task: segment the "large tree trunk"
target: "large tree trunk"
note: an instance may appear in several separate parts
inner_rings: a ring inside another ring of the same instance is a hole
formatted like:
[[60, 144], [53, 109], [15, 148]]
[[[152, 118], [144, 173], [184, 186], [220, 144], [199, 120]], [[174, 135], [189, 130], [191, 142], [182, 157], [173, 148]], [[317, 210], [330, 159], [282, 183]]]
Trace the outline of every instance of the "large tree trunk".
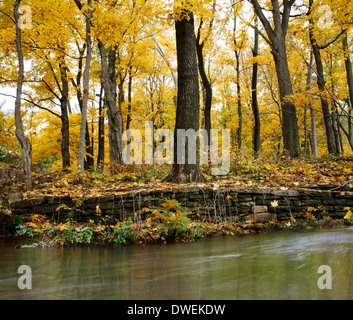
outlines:
[[[196, 141], [196, 150], [191, 150], [195, 153], [195, 163], [189, 163], [188, 145], [190, 141], [186, 142], [183, 150], [178, 149], [178, 135], [177, 133], [179, 129], [186, 130], [192, 129], [194, 132], [198, 132], [200, 127], [200, 111], [199, 92], [198, 69], [196, 53], [196, 40], [194, 28], [194, 15], [190, 12], [184, 12], [184, 16], [176, 21], [176, 35], [177, 49], [178, 71], [178, 91], [176, 121], [174, 143], [174, 162], [171, 173], [164, 181], [175, 183], [186, 183], [201, 182], [205, 181], [200, 169], [199, 140]], [[184, 163], [178, 163], [178, 152], [184, 152], [185, 156]]]
[[[259, 108], [257, 96], [258, 73], [258, 64], [256, 61], [253, 65], [252, 80], [252, 109], [254, 117], [253, 146], [256, 159], [259, 155], [261, 146], [261, 125]], [[255, 37], [254, 41], [253, 56], [256, 59], [259, 53], [259, 32], [257, 26], [257, 17], [256, 20]]]
[[26, 191], [32, 191], [32, 146], [30, 140], [25, 136], [22, 119], [21, 112], [21, 102], [22, 90], [24, 78], [24, 60], [22, 48], [22, 39], [20, 25], [19, 11], [19, 7], [21, 0], [16, 0], [14, 4], [14, 9], [13, 9], [16, 25], [16, 49], [18, 57], [19, 67], [18, 75], [16, 96], [15, 107], [15, 114], [16, 136], [20, 144], [22, 149], [22, 153], [23, 167], [25, 175], [25, 185]]
[[299, 157], [301, 153], [300, 151], [299, 134], [297, 115], [295, 105], [293, 101], [290, 98], [293, 94], [291, 79], [289, 71], [287, 55], [286, 51], [286, 47], [284, 38], [278, 42], [276, 49], [273, 49], [272, 53], [274, 57], [276, 68], [276, 72], [278, 79], [280, 95], [282, 110], [282, 116], [283, 122], [282, 129], [283, 133], [284, 149], [288, 151], [291, 156], [295, 157]]
[[116, 49], [112, 47], [109, 48], [108, 55], [108, 60], [107, 57], [105, 47], [103, 43], [99, 40], [98, 44], [101, 57], [102, 69], [102, 84], [104, 89], [106, 101], [108, 118], [109, 132], [108, 136], [109, 140], [109, 148], [110, 162], [113, 167], [117, 164], [120, 164], [122, 160], [123, 142], [122, 138], [123, 130], [122, 126], [123, 122], [121, 113], [117, 106], [117, 76], [115, 62], [116, 64]]

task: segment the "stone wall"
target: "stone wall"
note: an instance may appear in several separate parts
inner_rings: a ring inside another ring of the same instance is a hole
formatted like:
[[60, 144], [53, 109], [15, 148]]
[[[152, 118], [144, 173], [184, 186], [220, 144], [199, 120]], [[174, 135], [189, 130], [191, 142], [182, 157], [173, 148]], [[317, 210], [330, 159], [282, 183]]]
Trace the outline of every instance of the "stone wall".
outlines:
[[[149, 217], [148, 210], [142, 209], [159, 206], [168, 199], [175, 199], [190, 212], [190, 218], [194, 219], [212, 221], [237, 221], [247, 219], [258, 221], [270, 221], [274, 216], [281, 221], [288, 220], [292, 216], [296, 218], [302, 215], [303, 210], [312, 212], [317, 216], [329, 215], [334, 218], [341, 218], [346, 214], [344, 207], [353, 207], [353, 192], [308, 190], [283, 190], [253, 189], [197, 187], [186, 187], [166, 190], [161, 189], [130, 192], [123, 192], [96, 197], [75, 199], [62, 196], [40, 196], [36, 198], [13, 202], [11, 206], [14, 215], [42, 214], [52, 218], [55, 222], [63, 222], [71, 214], [76, 221], [83, 222], [105, 218], [107, 223], [112, 223], [130, 218], [135, 221], [141, 221]], [[314, 213], [311, 208], [315, 208]]]
[[20, 182], [24, 182], [25, 178], [25, 176], [24, 171], [20, 170], [8, 169], [0, 168], [0, 184], [3, 185], [10, 185], [14, 183]]

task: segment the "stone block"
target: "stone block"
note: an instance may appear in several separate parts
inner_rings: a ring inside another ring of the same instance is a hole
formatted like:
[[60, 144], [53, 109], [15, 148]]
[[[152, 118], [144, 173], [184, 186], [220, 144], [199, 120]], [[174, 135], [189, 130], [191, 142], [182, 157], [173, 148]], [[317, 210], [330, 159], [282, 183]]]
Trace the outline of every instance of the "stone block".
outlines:
[[270, 213], [259, 213], [257, 214], [252, 214], [244, 216], [244, 219], [247, 220], [251, 220], [257, 223], [262, 223], [271, 221], [274, 217], [275, 219], [275, 215]]
[[253, 206], [252, 209], [252, 213], [254, 214], [258, 214], [267, 213], [268, 211], [268, 207], [266, 206]]
[[42, 206], [38, 206], [33, 209], [33, 213], [37, 214], [48, 215], [46, 214], [51, 214], [55, 212], [55, 210], [52, 206], [48, 205], [44, 205]]

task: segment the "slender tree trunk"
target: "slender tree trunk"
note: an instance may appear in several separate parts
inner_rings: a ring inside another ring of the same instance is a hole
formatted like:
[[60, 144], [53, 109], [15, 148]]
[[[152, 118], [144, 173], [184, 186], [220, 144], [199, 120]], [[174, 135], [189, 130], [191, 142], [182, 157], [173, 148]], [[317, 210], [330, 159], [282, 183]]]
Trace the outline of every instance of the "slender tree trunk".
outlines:
[[312, 45], [316, 63], [317, 77], [317, 83], [319, 90], [321, 94], [320, 97], [325, 126], [326, 133], [326, 137], [328, 150], [330, 154], [336, 154], [337, 152], [334, 133], [333, 128], [332, 119], [329, 106], [328, 101], [326, 97], [326, 83], [324, 77], [323, 67], [321, 58], [320, 49], [314, 44]]
[[102, 86], [100, 91], [99, 106], [99, 114], [98, 135], [98, 149], [97, 166], [101, 168], [102, 169], [104, 168], [105, 154], [105, 122], [104, 118], [105, 118], [103, 113], [105, 105], [105, 100], [103, 97], [103, 88]]
[[[83, 62], [84, 54], [86, 50], [86, 42], [81, 50], [81, 48], [79, 48], [80, 55], [78, 67], [78, 70], [76, 78], [76, 82], [72, 80], [72, 83], [76, 90], [76, 94], [81, 113], [82, 112], [83, 102], [83, 96], [81, 88], [81, 81], [83, 73], [82, 71], [83, 69]], [[86, 147], [86, 151], [87, 157], [85, 157], [85, 169], [93, 168], [94, 167], [94, 163], [93, 152], [94, 145], [91, 141], [88, 124], [87, 122], [86, 127], [86, 137], [85, 135], [86, 143], [85, 141]]]
[[[196, 50], [196, 42], [194, 26], [194, 18], [193, 13], [186, 11], [182, 15], [176, 22], [176, 35], [177, 49], [178, 71], [178, 93], [175, 131], [174, 142], [174, 162], [171, 173], [164, 181], [176, 183], [188, 183], [201, 182], [205, 181], [200, 169], [199, 140], [196, 141], [196, 150], [192, 150], [195, 154], [195, 163], [190, 163], [189, 160], [188, 148], [189, 140], [185, 143], [183, 150], [178, 149], [178, 129], [186, 130], [191, 129], [198, 133], [200, 126], [200, 113], [199, 90], [198, 68]], [[184, 152], [185, 158], [183, 163], [178, 163], [178, 152]]]
[[[316, 121], [316, 116], [315, 111], [312, 105], [307, 106], [307, 105], [304, 107], [309, 108], [310, 112], [311, 122], [311, 151], [312, 155], [314, 158], [318, 158], [317, 136]], [[311, 90], [312, 80], [314, 57], [312, 50], [310, 53], [310, 62], [308, 68], [308, 72], [307, 79], [306, 88], [309, 92], [310, 88]], [[306, 144], [309, 139], [309, 136], [307, 132], [307, 128], [305, 134], [305, 138]], [[304, 146], [307, 148], [306, 145]]]
[[[325, 126], [328, 151], [331, 154], [337, 154], [337, 150], [334, 132], [333, 128], [333, 124], [331, 115], [328, 101], [326, 97], [326, 83], [324, 75], [324, 70], [321, 57], [320, 48], [317, 43], [317, 41], [314, 37], [313, 29], [314, 23], [312, 18], [309, 20], [310, 24], [310, 29], [309, 34], [313, 52], [315, 59], [317, 75], [317, 83], [320, 93], [320, 97]], [[310, 12], [313, 4], [313, 0], [309, 0]]]
[[202, 19], [198, 30], [198, 34], [196, 42], [196, 49], [198, 60], [198, 67], [205, 95], [203, 113], [204, 111], [204, 127], [207, 132], [207, 146], [205, 143], [205, 147], [209, 147], [211, 144], [211, 112], [212, 106], [213, 92], [211, 84], [206, 73], [204, 60], [204, 56], [203, 51], [205, 43], [204, 41], [200, 42], [201, 35]]
[[132, 67], [130, 67], [129, 72], [128, 90], [128, 109], [126, 121], [126, 130], [128, 130], [130, 129], [130, 125], [132, 121], [131, 115], [132, 109], [132, 87], [133, 77], [131, 73], [132, 73]]
[[[177, 75], [176, 75], [170, 62], [166, 56], [163, 50], [159, 44], [156, 37], [153, 35], [151, 35], [151, 37], [155, 43], [156, 44], [156, 48], [161, 57], [163, 58], [166, 63], [169, 70], [171, 74], [174, 84], [174, 85], [176, 92], [178, 88], [176, 87], [178, 86]], [[177, 106], [177, 96], [174, 96], [173, 99], [174, 105], [176, 109]]]
[[[259, 108], [257, 95], [258, 75], [258, 62], [253, 63], [252, 82], [252, 92], [251, 97], [252, 109], [254, 117], [253, 146], [256, 159], [259, 155], [261, 146], [261, 124]], [[259, 32], [257, 26], [257, 18], [256, 16], [255, 27], [256, 25], [255, 31], [255, 35], [253, 53], [253, 57], [256, 59], [259, 53]]]
[[311, 106], [310, 105], [311, 123], [312, 142], [312, 155], [313, 157], [318, 158], [318, 154], [317, 137], [316, 120], [316, 116], [314, 108]]
[[235, 51], [236, 61], [236, 65], [237, 83], [236, 88], [237, 86], [237, 97], [238, 117], [238, 125], [237, 136], [238, 152], [240, 153], [242, 149], [242, 135], [243, 121], [242, 106], [241, 95], [240, 74], [240, 53], [239, 51]]
[[[129, 72], [128, 91], [128, 108], [126, 122], [127, 141], [130, 141], [131, 138], [130, 133], [130, 125], [132, 121], [131, 115], [132, 107], [132, 84], [133, 78], [131, 73], [132, 71], [132, 67], [130, 67]], [[131, 150], [131, 146], [129, 143], [127, 146], [127, 153], [130, 157]]]
[[342, 148], [341, 144], [340, 129], [338, 123], [339, 119], [338, 118], [338, 114], [337, 107], [333, 102], [332, 120], [332, 127], [333, 129], [335, 142], [336, 150], [335, 154], [340, 155], [341, 153]]
[[87, 115], [89, 92], [90, 69], [92, 54], [91, 26], [92, 11], [91, 7], [92, 3], [92, 0], [87, 0], [88, 10], [86, 20], [86, 38], [87, 52], [85, 68], [83, 80], [83, 100], [81, 116], [80, 140], [79, 144], [78, 161], [78, 166], [82, 174], [84, 173], [85, 151], [86, 141]]
[[60, 65], [61, 79], [62, 84], [60, 104], [61, 108], [61, 117], [60, 117], [62, 124], [61, 128], [62, 138], [61, 148], [62, 158], [62, 165], [64, 170], [71, 166], [70, 159], [70, 138], [68, 105], [69, 87], [66, 69], [65, 69], [64, 65]]
[[272, 48], [272, 53], [275, 63], [281, 101], [283, 125], [282, 126], [284, 146], [284, 149], [288, 151], [290, 156], [295, 157], [299, 157], [301, 153], [300, 151], [299, 134], [298, 122], [296, 108], [294, 103], [291, 99], [293, 92], [292, 84], [288, 64], [286, 45], [286, 39], [291, 9], [295, 1], [296, 0], [288, 0], [283, 3], [283, 7], [281, 10], [279, 0], [271, 0], [272, 8], [273, 26], [263, 13], [262, 8], [257, 0], [251, 0], [255, 11], [264, 26], [270, 41], [268, 41]]
[[[304, 129], [305, 133], [304, 152], [305, 154], [309, 154], [309, 138], [308, 121], [308, 117], [307, 112], [310, 107], [307, 103], [304, 108]], [[310, 61], [308, 67], [308, 71], [306, 85], [306, 89], [308, 92], [311, 88], [312, 80], [312, 76], [314, 59], [312, 51], [310, 53]]]
[[351, 108], [348, 115], [347, 119], [348, 119], [349, 134], [349, 138], [350, 144], [353, 139], [352, 134], [352, 118], [353, 98], [353, 80], [352, 63], [350, 57], [348, 43], [348, 38], [347, 31], [344, 35], [342, 40], [343, 48], [345, 56], [345, 63], [347, 82], [348, 87], [349, 91], [349, 100]]
[[21, 112], [21, 106], [22, 90], [24, 78], [24, 58], [22, 48], [22, 39], [20, 25], [19, 8], [21, 0], [15, 0], [14, 6], [13, 10], [16, 24], [16, 48], [18, 59], [19, 64], [17, 86], [15, 106], [15, 114], [16, 136], [21, 146], [22, 150], [23, 166], [25, 177], [25, 185], [26, 191], [32, 191], [32, 146], [30, 141], [25, 135], [22, 119]]
[[[353, 134], [352, 125], [349, 121], [348, 126], [348, 130], [344, 127], [342, 123], [338, 120], [338, 124], [341, 129], [345, 135], [347, 139], [352, 150], [353, 152]], [[353, 116], [353, 112], [351, 109], [349, 112], [349, 116]]]

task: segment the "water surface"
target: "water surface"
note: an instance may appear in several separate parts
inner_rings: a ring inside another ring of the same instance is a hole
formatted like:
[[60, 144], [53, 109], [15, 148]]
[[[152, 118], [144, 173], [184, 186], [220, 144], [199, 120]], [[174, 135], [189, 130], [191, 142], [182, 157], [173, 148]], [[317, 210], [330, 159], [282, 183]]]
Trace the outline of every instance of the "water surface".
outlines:
[[[116, 248], [83, 247], [79, 248], [38, 248], [16, 249], [12, 246], [0, 244], [0, 299], [67, 299], [172, 300], [189, 300], [282, 299], [353, 299], [353, 227], [335, 230], [278, 232], [267, 234], [212, 238], [189, 244], [134, 246], [124, 246]], [[16, 282], [20, 276], [17, 272], [20, 265], [29, 265], [32, 270], [32, 290], [19, 290]], [[318, 286], [318, 279], [323, 275], [318, 273], [318, 268], [322, 265], [329, 265], [333, 271], [332, 290], [321, 290]]]

